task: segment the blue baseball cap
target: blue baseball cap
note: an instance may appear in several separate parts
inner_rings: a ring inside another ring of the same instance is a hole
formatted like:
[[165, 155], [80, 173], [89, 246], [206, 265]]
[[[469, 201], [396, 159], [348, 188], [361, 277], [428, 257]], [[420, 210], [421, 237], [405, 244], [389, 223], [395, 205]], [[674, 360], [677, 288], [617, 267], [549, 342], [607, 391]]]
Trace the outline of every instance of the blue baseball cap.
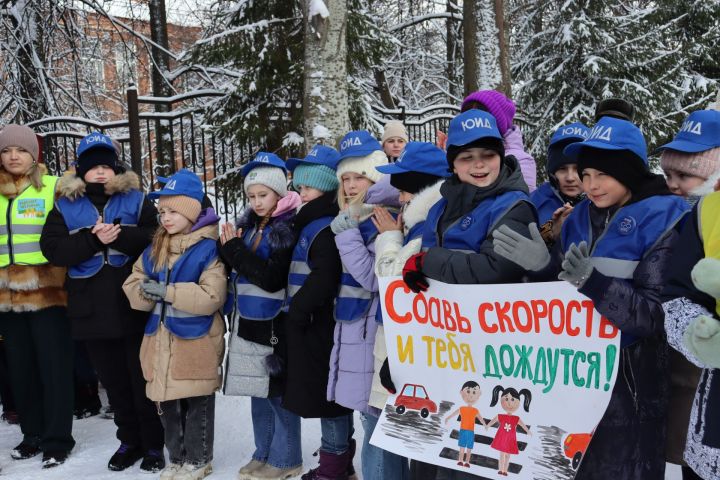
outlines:
[[155, 199], [161, 196], [182, 195], [190, 197], [202, 203], [204, 195], [203, 185], [197, 175], [191, 171], [186, 169], [181, 169], [176, 173], [169, 177], [157, 177], [158, 182], [165, 183], [161, 190], [155, 191], [148, 194], [148, 198]]
[[402, 153], [395, 162], [389, 164], [375, 167], [380, 172], [386, 174], [398, 174], [412, 172], [416, 172], [423, 173], [439, 177], [446, 177], [450, 176], [446, 159], [445, 152], [440, 149], [433, 144], [428, 142], [408, 142]]
[[253, 160], [242, 167], [241, 174], [244, 178], [253, 169], [260, 166], [272, 166], [280, 168], [286, 173], [287, 170], [285, 162], [276, 155], [272, 153], [262, 151], [257, 153]]
[[104, 148], [116, 152], [115, 147], [112, 142], [112, 139], [108, 136], [99, 132], [93, 132], [82, 138], [76, 150], [76, 156], [80, 156], [89, 150], [97, 148]]
[[374, 151], [382, 150], [382, 146], [377, 139], [373, 137], [371, 133], [365, 130], [359, 130], [357, 131], [351, 131], [344, 136], [339, 145], [339, 160], [351, 157], [362, 157], [368, 155]]
[[683, 123], [679, 131], [674, 138], [673, 141], [658, 148], [657, 151], [668, 149], [689, 153], [695, 153], [705, 151], [713, 148], [720, 147], [720, 111], [714, 110], [700, 110], [691, 113]]
[[312, 148], [305, 158], [292, 158], [288, 159], [286, 166], [288, 170], [292, 171], [300, 164], [306, 164], [323, 165], [335, 170], [340, 159], [340, 155], [335, 149], [328, 146], [318, 144]]
[[569, 124], [559, 127], [553, 134], [550, 140], [549, 147], [562, 142], [574, 141], [574, 142], [587, 140], [590, 134], [590, 129], [585, 125], [579, 122]]
[[589, 147], [604, 150], [617, 151], [626, 150], [631, 152], [641, 159], [646, 166], [648, 164], [647, 155], [647, 146], [643, 135], [639, 128], [634, 124], [628, 121], [607, 116], [603, 116], [592, 129], [588, 138], [581, 142], [572, 143], [566, 147], [563, 152], [566, 157], [577, 162], [578, 157], [583, 149]]
[[447, 146], [461, 146], [466, 145], [483, 138], [493, 138], [502, 141], [502, 137], [498, 129], [496, 119], [489, 113], [481, 110], [471, 109], [456, 116], [450, 122], [447, 142]]

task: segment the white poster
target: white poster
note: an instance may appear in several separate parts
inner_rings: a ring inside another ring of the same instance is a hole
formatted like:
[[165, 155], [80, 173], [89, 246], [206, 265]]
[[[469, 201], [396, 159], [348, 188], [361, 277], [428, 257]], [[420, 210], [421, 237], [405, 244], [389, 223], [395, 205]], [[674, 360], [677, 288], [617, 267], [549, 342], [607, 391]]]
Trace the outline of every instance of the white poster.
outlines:
[[399, 277], [381, 279], [381, 300], [390, 367], [397, 394], [390, 396], [371, 441], [374, 445], [410, 458], [470, 473], [486, 479], [506, 478], [556, 480], [573, 478], [591, 439], [592, 433], [605, 412], [616, 377], [620, 335], [618, 330], [595, 310], [591, 301], [566, 282], [490, 285], [452, 285], [431, 281], [427, 292], [416, 294], [411, 292]]

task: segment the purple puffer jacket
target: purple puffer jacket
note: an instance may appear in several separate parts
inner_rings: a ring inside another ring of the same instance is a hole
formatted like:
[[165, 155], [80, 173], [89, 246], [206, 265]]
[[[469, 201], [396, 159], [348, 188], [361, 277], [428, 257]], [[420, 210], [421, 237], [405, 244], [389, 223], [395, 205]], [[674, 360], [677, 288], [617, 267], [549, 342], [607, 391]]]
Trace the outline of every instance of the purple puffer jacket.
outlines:
[[[374, 343], [378, 325], [375, 319], [376, 311], [379, 307], [377, 295], [364, 318], [351, 322], [337, 322], [334, 333], [334, 344], [331, 355], [327, 395], [328, 400], [360, 412], [378, 415], [381, 411], [368, 405], [374, 370]], [[358, 228], [352, 228], [337, 234], [335, 240], [344, 266], [357, 282], [369, 291], [378, 292], [378, 282], [374, 272], [375, 254], [375, 242], [365, 245]], [[376, 204], [381, 199], [390, 203], [393, 198], [397, 203], [398, 191], [391, 186], [388, 179], [383, 178], [370, 188], [366, 196], [366, 201]]]
[[520, 167], [523, 177], [529, 188], [529, 192], [533, 192], [536, 188], [537, 171], [535, 159], [524, 150], [522, 133], [517, 125], [512, 125], [506, 132], [503, 138], [503, 142], [505, 147], [505, 155], [511, 155], [516, 158]]

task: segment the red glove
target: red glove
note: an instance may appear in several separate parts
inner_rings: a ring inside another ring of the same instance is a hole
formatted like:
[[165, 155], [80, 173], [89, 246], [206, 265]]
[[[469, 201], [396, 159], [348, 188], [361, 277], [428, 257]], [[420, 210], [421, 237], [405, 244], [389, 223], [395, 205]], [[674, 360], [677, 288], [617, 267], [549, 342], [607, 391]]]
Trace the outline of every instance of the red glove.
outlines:
[[402, 271], [403, 279], [409, 288], [415, 293], [423, 292], [427, 290], [429, 286], [425, 276], [422, 271], [425, 253], [426, 252], [421, 252], [410, 257], [405, 264]]

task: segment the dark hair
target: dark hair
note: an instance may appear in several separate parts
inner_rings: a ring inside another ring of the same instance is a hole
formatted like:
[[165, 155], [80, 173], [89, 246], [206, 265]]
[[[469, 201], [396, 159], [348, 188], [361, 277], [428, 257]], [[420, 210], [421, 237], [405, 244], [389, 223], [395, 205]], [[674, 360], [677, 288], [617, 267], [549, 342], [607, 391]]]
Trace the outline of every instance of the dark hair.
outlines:
[[473, 388], [478, 387], [479, 389], [479, 385], [477, 382], [473, 381], [467, 381], [462, 385], [461, 390], [463, 390], [466, 388]]
[[519, 401], [521, 396], [525, 396], [523, 406], [525, 411], [529, 412], [529, 408], [532, 396], [530, 391], [527, 389], [521, 389], [519, 392], [515, 389], [510, 387], [508, 388], [504, 388], [500, 385], [497, 385], [493, 390], [492, 394], [491, 407], [495, 406], [500, 396], [507, 394], [511, 395], [511, 396]]

